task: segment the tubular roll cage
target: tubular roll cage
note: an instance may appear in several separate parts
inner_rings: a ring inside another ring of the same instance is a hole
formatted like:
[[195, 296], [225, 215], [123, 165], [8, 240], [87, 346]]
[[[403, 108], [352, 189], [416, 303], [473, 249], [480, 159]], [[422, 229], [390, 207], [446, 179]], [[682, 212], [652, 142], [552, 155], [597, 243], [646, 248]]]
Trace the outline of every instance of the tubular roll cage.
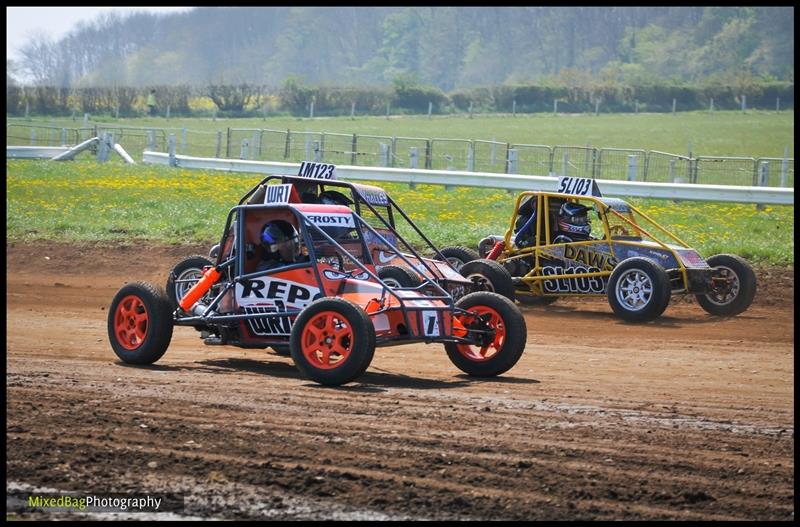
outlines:
[[[214, 311], [227, 293], [242, 281], [270, 274], [275, 270], [266, 270], [244, 274], [244, 261], [236, 254], [244, 254], [245, 222], [247, 211], [268, 210], [279, 210], [290, 211], [296, 218], [309, 254], [309, 260], [278, 269], [283, 271], [308, 267], [312, 268], [320, 290], [325, 290], [317, 264], [317, 256], [309, 229], [320, 235], [345, 257], [380, 284], [382, 291], [378, 301], [380, 308], [367, 314], [376, 315], [394, 309], [401, 309], [406, 328], [411, 328], [408, 311], [449, 311], [455, 314], [464, 314], [469, 312], [455, 306], [453, 299], [437, 282], [427, 277], [423, 277], [423, 282], [415, 287], [398, 289], [419, 292], [428, 286], [434, 288], [441, 296], [425, 295], [408, 299], [413, 302], [426, 302], [441, 301], [446, 305], [418, 306], [409, 306], [402, 296], [396, 293], [366, 266], [319, 227], [308, 220], [305, 215], [290, 204], [237, 205], [230, 210], [220, 242], [220, 249], [215, 266], [220, 273], [227, 270], [228, 278], [222, 288], [200, 315], [180, 316], [182, 309], [178, 307], [173, 316], [176, 325], [219, 325], [231, 327], [239, 322], [271, 316], [297, 316], [303, 309], [295, 309], [272, 313], [251, 313], [228, 315], [220, 315]], [[397, 341], [411, 342], [422, 341], [454, 342], [461, 344], [475, 344], [475, 340], [452, 336], [412, 339], [401, 337], [384, 337], [377, 339], [376, 345], [382, 345]], [[394, 250], [406, 264], [413, 268], [409, 260], [359, 216], [351, 211], [356, 222], [360, 223], [385, 244]], [[223, 252], [235, 215], [238, 219], [235, 236], [230, 258], [222, 262]], [[398, 300], [399, 306], [386, 307], [387, 292]], [[364, 250], [366, 246], [363, 234], [358, 235]], [[368, 251], [365, 251], [366, 258], [374, 265]], [[286, 340], [273, 340], [275, 344], [284, 344]], [[481, 330], [470, 329], [471, 333], [481, 334]], [[231, 277], [231, 269], [235, 265], [235, 269]], [[265, 345], [270, 345], [265, 338]]]
[[357, 199], [354, 200], [356, 214], [361, 215], [361, 204], [366, 206], [386, 227], [394, 232], [398, 239], [411, 254], [416, 257], [429, 273], [439, 279], [446, 280], [435, 266], [430, 266], [416, 250], [396, 231], [393, 209], [397, 211], [441, 261], [457, 274], [459, 273], [442, 254], [429, 238], [425, 236], [417, 226], [396, 202], [384, 191], [387, 202], [387, 208], [388, 220], [379, 213], [367, 197], [363, 195], [358, 185], [340, 180], [329, 180], [306, 178], [298, 176], [282, 175], [271, 175], [264, 178], [242, 197], [239, 203], [240, 205], [257, 191], [261, 185], [267, 185], [269, 181], [279, 179], [283, 183], [298, 183], [307, 184], [311, 182], [321, 185], [336, 186], [349, 189]]
[[[534, 267], [520, 280], [528, 285], [539, 290], [538, 296], [600, 296], [600, 294], [586, 293], [545, 293], [542, 284], [545, 280], [598, 277], [609, 277], [613, 271], [604, 271], [569, 274], [558, 274], [543, 276], [534, 276], [541, 271], [540, 259], [542, 255], [550, 255], [548, 249], [560, 244], [552, 244], [549, 208], [544, 207], [545, 201], [554, 198], [574, 202], [580, 201], [574, 194], [546, 193], [534, 191], [524, 191], [517, 196], [509, 228], [504, 235], [504, 248], [500, 255], [506, 261], [526, 258], [534, 255]], [[636, 230], [644, 234], [673, 255], [678, 265], [678, 272], [684, 287], [687, 291], [689, 282], [686, 268], [677, 252], [640, 225], [632, 221], [595, 196], [581, 196], [580, 199], [592, 201], [601, 219], [605, 236], [604, 240], [593, 240], [578, 242], [571, 242], [570, 246], [589, 246], [601, 243], [607, 244], [612, 257], [616, 258], [613, 244], [641, 246], [639, 242], [628, 240], [612, 240], [608, 223], [608, 212]], [[523, 199], [529, 196], [536, 200], [536, 211], [547, 210], [548, 214], [537, 214], [535, 223], [537, 245], [523, 249], [511, 250], [513, 233], [520, 205]], [[684, 248], [691, 249], [686, 243], [665, 229], [644, 213], [632, 205], [626, 202], [629, 209], [644, 218], [648, 224], [654, 227]], [[545, 245], [538, 245], [539, 236], [544, 228]], [[529, 291], [517, 291], [516, 294], [535, 296]]]

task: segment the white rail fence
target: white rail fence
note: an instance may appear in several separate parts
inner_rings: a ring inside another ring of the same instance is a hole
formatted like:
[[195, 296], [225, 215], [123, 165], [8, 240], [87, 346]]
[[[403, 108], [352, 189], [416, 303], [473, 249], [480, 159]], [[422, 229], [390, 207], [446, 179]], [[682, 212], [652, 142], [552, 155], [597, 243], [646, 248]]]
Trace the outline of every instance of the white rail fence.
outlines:
[[[443, 170], [427, 170], [398, 168], [337, 165], [337, 174], [340, 179], [403, 183], [411, 185], [422, 184], [444, 185], [446, 189], [460, 186], [503, 189], [510, 191], [535, 190], [556, 191], [558, 177], [546, 176]], [[603, 195], [611, 196], [700, 201], [751, 203], [762, 205], [794, 205], [794, 189], [762, 186], [739, 186], [608, 180], [597, 180]], [[275, 174], [296, 174], [301, 163], [271, 162], [196, 157], [149, 151], [143, 151], [143, 162], [147, 164], [167, 165], [188, 169], [198, 169], [261, 174], [265, 176]]]

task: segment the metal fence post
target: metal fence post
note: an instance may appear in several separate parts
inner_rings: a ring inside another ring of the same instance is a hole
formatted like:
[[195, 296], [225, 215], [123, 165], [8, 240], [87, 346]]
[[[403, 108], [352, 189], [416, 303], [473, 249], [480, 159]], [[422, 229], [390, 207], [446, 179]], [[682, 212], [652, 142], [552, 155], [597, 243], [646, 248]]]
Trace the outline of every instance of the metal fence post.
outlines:
[[249, 144], [248, 139], [244, 138], [246, 139], [242, 139], [241, 146], [240, 155], [239, 159], [244, 160], [246, 160], [248, 156], [249, 146]]
[[[411, 169], [418, 169], [418, 147], [410, 147], [409, 152], [409, 165]], [[409, 183], [409, 189], [416, 189], [416, 185], [413, 181]]]
[[599, 115], [599, 99], [595, 100], [595, 114], [596, 116]]
[[627, 177], [628, 181], [635, 181], [636, 179], [638, 160], [638, 156], [634, 155], [628, 155], [628, 166]]
[[[355, 166], [357, 161], [357, 134], [354, 133], [352, 138], [351, 151], [351, 165]], [[355, 104], [354, 102], [353, 105]]]
[[313, 99], [310, 103], [310, 107], [309, 118], [313, 118], [314, 116], [314, 101]]
[[215, 158], [220, 158], [221, 152], [222, 135], [222, 131], [217, 131], [216, 136], [215, 154]]
[[676, 100], [677, 99], [673, 98], [672, 107], [672, 114], [675, 115], [676, 113]]
[[518, 169], [517, 164], [518, 159], [517, 156], [517, 149], [509, 149], [507, 152], [508, 161], [507, 166], [507, 174], [517, 174]]
[[516, 113], [516, 102], [515, 98], [512, 102], [512, 117], [515, 117]]
[[84, 128], [88, 127], [88, 123], [90, 115], [89, 113], [85, 113], [84, 115], [83, 126]]
[[473, 117], [473, 103], [474, 102], [470, 101], [469, 108], [469, 118], [472, 119]]
[[714, 101], [713, 96], [711, 99], [710, 97], [710, 102], [709, 113], [713, 113], [714, 109]]
[[425, 151], [425, 169], [431, 170], [432, 166], [432, 144], [431, 140], [426, 140]]
[[557, 114], [558, 110], [558, 100], [556, 99], [554, 99], [553, 104], [553, 113], [554, 115]]
[[168, 137], [168, 146], [169, 166], [173, 167], [177, 165], [176, 158], [176, 136], [171, 133]]
[[743, 113], [746, 112], [746, 95], [742, 95], [741, 104], [741, 110]]
[[62, 146], [66, 145], [66, 128], [61, 128], [61, 144]]
[[466, 170], [470, 172], [474, 171], [474, 145], [471, 141], [467, 146], [466, 166]]
[[396, 158], [397, 148], [397, 139], [396, 135], [391, 137], [390, 149], [389, 156], [390, 154], [389, 165], [390, 167], [394, 167]]
[[780, 99], [778, 96], [776, 99], [776, 112], [779, 112], [780, 110]]
[[170, 115], [171, 107], [168, 103], [166, 110], [166, 119], [170, 119]]
[[388, 167], [389, 153], [389, 146], [385, 143], [380, 143], [380, 159], [381, 167]]
[[227, 128], [226, 137], [226, 158], [230, 158], [231, 156], [231, 128], [229, 127]]
[[429, 101], [428, 108], [428, 119], [431, 119], [432, 115], [432, 111], [433, 103]]
[[97, 161], [102, 163], [108, 160], [108, 145], [109, 141], [107, 132], [103, 132], [101, 136], [98, 150], [97, 155]]
[[351, 102], [351, 116], [350, 114], [351, 120], [354, 120], [355, 116], [355, 108], [356, 104], [355, 102]]
[[490, 163], [493, 168], [496, 164], [497, 156], [496, 147], [497, 149], [496, 138], [493, 137], [492, 140], [490, 156]]
[[252, 152], [252, 159], [255, 160], [259, 159], [261, 156], [261, 130], [256, 130], [253, 134], [252, 143], [253, 147]]
[[313, 141], [314, 161], [317, 162], [321, 162], [323, 154], [322, 153], [320, 141]]
[[418, 147], [410, 147], [409, 152], [409, 168], [414, 169], [418, 168]]
[[25, 113], [24, 117], [27, 121], [29, 118], [29, 101], [26, 100], [25, 107]]
[[284, 153], [284, 159], [288, 159], [290, 155], [290, 151], [291, 143], [290, 141], [291, 135], [290, 129], [287, 129], [285, 144]]
[[187, 153], [187, 129], [184, 127], [181, 132], [182, 136], [181, 145], [181, 153], [184, 155], [188, 154]]
[[[769, 183], [769, 161], [762, 161], [759, 167], [759, 175], [758, 186], [767, 187]], [[765, 209], [765, 205], [758, 203], [760, 204], [756, 204], [756, 210], [760, 211]]]

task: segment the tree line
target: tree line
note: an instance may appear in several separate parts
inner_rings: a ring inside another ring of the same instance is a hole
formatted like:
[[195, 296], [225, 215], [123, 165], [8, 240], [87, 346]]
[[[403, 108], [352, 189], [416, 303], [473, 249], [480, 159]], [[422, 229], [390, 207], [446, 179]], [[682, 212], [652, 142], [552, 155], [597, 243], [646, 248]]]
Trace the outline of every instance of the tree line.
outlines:
[[7, 83], [67, 88], [101, 86], [256, 85], [278, 90], [288, 78], [297, 78], [310, 85], [390, 86], [396, 81], [434, 87], [446, 93], [484, 86], [547, 84], [568, 70], [628, 85], [664, 82], [702, 84], [744, 75], [769, 80], [793, 81], [794, 49], [793, 7], [566, 7], [277, 7], [197, 8], [183, 13], [160, 15], [139, 12], [128, 16], [106, 15], [80, 25], [58, 41], [39, 34], [20, 47], [20, 61], [7, 62]]
[[564, 70], [558, 82], [480, 87], [446, 93], [435, 87], [397, 81], [389, 88], [348, 86], [342, 87], [308, 85], [295, 78], [289, 78], [280, 89], [248, 84], [196, 87], [188, 86], [62, 88], [54, 86], [7, 86], [7, 114], [15, 116], [28, 115], [66, 116], [86, 113], [127, 117], [145, 115], [147, 95], [154, 88], [159, 115], [188, 116], [251, 117], [284, 114], [295, 116], [327, 116], [477, 112], [526, 113], [555, 111], [564, 112], [657, 112], [711, 109], [739, 109], [744, 101], [746, 108], [779, 109], [793, 108], [793, 82], [748, 80], [740, 77], [731, 83], [678, 84], [669, 83], [623, 84], [595, 78]]

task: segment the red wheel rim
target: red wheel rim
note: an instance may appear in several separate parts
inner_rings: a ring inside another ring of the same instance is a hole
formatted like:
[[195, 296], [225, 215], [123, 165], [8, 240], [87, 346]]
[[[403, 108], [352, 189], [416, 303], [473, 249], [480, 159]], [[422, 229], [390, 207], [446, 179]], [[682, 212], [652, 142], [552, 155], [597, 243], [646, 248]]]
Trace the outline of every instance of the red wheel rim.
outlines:
[[[468, 310], [478, 315], [484, 315], [489, 314], [488, 326], [495, 331], [494, 339], [487, 345], [481, 347], [467, 344], [456, 345], [458, 350], [465, 358], [475, 362], [482, 362], [487, 361], [495, 357], [500, 351], [505, 341], [506, 329], [503, 319], [496, 310], [486, 306], [476, 306]], [[471, 314], [459, 317], [459, 320], [468, 330], [475, 327], [476, 317]]]
[[148, 328], [148, 315], [146, 307], [140, 298], [135, 295], [130, 295], [123, 298], [117, 305], [114, 315], [114, 332], [118, 343], [127, 350], [136, 350], [141, 346], [145, 339]]
[[305, 325], [301, 340], [301, 347], [303, 355], [310, 364], [316, 368], [328, 370], [336, 368], [345, 363], [352, 352], [354, 341], [354, 334], [351, 326], [340, 314], [334, 311], [324, 311], [313, 316]]

